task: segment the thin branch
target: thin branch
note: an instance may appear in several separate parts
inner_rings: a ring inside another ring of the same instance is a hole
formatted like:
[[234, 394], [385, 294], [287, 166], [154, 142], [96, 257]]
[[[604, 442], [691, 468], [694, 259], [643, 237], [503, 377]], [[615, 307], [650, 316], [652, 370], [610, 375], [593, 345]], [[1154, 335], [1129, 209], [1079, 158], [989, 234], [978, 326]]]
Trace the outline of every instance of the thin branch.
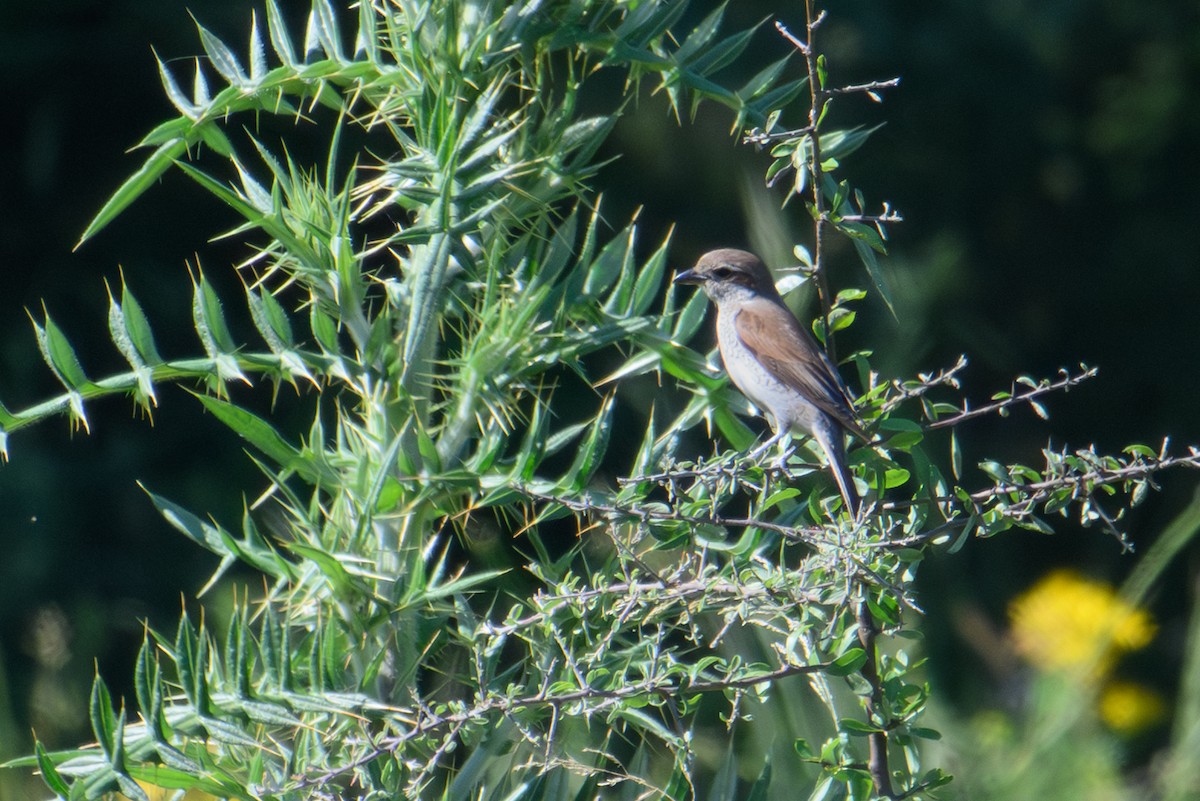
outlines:
[[831, 94], [836, 95], [840, 94], [865, 93], [869, 95], [878, 102], [878, 98], [874, 96], [876, 92], [897, 87], [900, 83], [900, 77], [893, 78], [880, 81], [872, 81], [867, 83], [833, 88], [827, 91]]
[[[1007, 495], [1024, 496], [1002, 510], [1007, 518], [1020, 519], [1033, 514], [1037, 506], [1046, 502], [1055, 491], [1066, 488], [1085, 490], [1084, 496], [1074, 499], [1088, 504], [1108, 531], [1129, 551], [1132, 547], [1125, 535], [1116, 526], [1116, 522], [1096, 503], [1094, 490], [1098, 487], [1135, 481], [1150, 481], [1157, 472], [1178, 467], [1200, 469], [1200, 449], [1193, 445], [1186, 456], [1166, 456], [1164, 447], [1159, 457], [1148, 460], [1141, 458], [1119, 468], [1099, 468], [1083, 473], [1067, 473], [1035, 482], [1023, 483], [1006, 482], [970, 493], [968, 497], [975, 506], [975, 513], [983, 511], [988, 502]], [[955, 516], [937, 527], [902, 539], [864, 544], [870, 548], [907, 547], [923, 544], [969, 522], [969, 517]], [[961, 504], [963, 500], [956, 496], [940, 496], [907, 501], [884, 501], [879, 508], [885, 511], [899, 511], [916, 505], [939, 504]], [[1044, 472], [1049, 472], [1055, 468], [1049, 464]]]
[[811, 102], [809, 112], [808, 139], [811, 149], [808, 167], [811, 179], [814, 224], [813, 269], [822, 314], [825, 350], [833, 363], [837, 363], [835, 343], [831, 333], [832, 302], [825, 261], [824, 234], [829, 222], [824, 198], [822, 157], [819, 128], [830, 95], [821, 79], [817, 53], [813, 45], [816, 30], [825, 17], [825, 12], [814, 13], [814, 0], [805, 0], [806, 42], [802, 42], [777, 20], [775, 27], [805, 58]]
[[[896, 223], [903, 222], [903, 217], [901, 212], [886, 210], [882, 213], [877, 215], [858, 214], [840, 215], [838, 219], [844, 222], [855, 222], [867, 224], [873, 224]], [[884, 203], [885, 209], [888, 207], [888, 203]]]
[[923, 373], [918, 373], [918, 381], [904, 384], [898, 381], [892, 383], [899, 394], [887, 400], [880, 408], [881, 413], [886, 414], [908, 400], [922, 396], [932, 389], [941, 386], [949, 386], [956, 389], [959, 385], [958, 374], [965, 369], [968, 363], [966, 355], [960, 355], [956, 364], [935, 374]]
[[1035, 495], [1044, 495], [1057, 489], [1070, 486], [1100, 486], [1147, 478], [1154, 473], [1177, 466], [1200, 469], [1200, 451], [1193, 445], [1186, 456], [1166, 457], [1147, 462], [1140, 460], [1120, 468], [1112, 469], [1102, 468], [1082, 474], [1070, 474], [1028, 484], [1004, 483], [971, 494], [972, 500], [985, 501], [1005, 494], [1016, 493], [1027, 493]]
[[823, 465], [813, 462], [804, 462], [788, 460], [786, 464], [780, 464], [778, 460], [772, 460], [766, 464], [748, 457], [746, 453], [734, 452], [726, 452], [718, 457], [716, 461], [705, 463], [701, 461], [698, 467], [664, 471], [657, 473], [647, 473], [629, 477], [617, 477], [617, 484], [625, 486], [646, 482], [650, 482], [666, 486], [680, 480], [694, 479], [711, 480], [723, 478], [754, 486], [741, 476], [747, 468], [758, 468], [766, 478], [789, 477], [793, 470], [821, 470]]
[[513, 485], [514, 490], [534, 500], [558, 504], [573, 511], [588, 513], [600, 513], [616, 517], [643, 522], [658, 521], [683, 522], [695, 525], [710, 525], [739, 528], [759, 528], [781, 534], [814, 547], [835, 544], [822, 527], [791, 527], [751, 518], [727, 517], [719, 515], [699, 516], [682, 515], [674, 512], [657, 512], [642, 508], [637, 509], [596, 502], [586, 496], [581, 499], [542, 493], [523, 486]]
[[1061, 379], [1053, 382], [1043, 381], [1036, 386], [1023, 393], [1016, 393], [976, 409], [969, 409], [966, 402], [958, 414], [930, 422], [925, 425], [926, 430], [934, 430], [956, 426], [968, 420], [998, 412], [1023, 403], [1032, 403], [1038, 397], [1060, 390], [1066, 391], [1098, 375], [1098, 368], [1079, 365], [1083, 372], [1073, 375], [1065, 368], [1060, 370]]
[[600, 712], [621, 701], [645, 697], [672, 698], [688, 693], [704, 694], [760, 686], [796, 676], [828, 670], [833, 663], [824, 662], [810, 665], [787, 664], [767, 672], [706, 681], [665, 681], [649, 679], [609, 690], [588, 687], [569, 692], [550, 694], [544, 689], [534, 695], [515, 698], [504, 698], [493, 695], [477, 700], [473, 706], [462, 711], [438, 714], [424, 706], [391, 710], [389, 714], [393, 722], [412, 721], [407, 731], [371, 742], [371, 748], [348, 763], [299, 780], [286, 788], [290, 791], [325, 785], [337, 778], [357, 771], [380, 757], [397, 752], [410, 742], [444, 728], [458, 729], [496, 714], [508, 716], [522, 709], [538, 707], [558, 708], [579, 703], [595, 703], [587, 711]]
[[[866, 655], [860, 674], [871, 690], [864, 700], [868, 721], [886, 723], [880, 720], [883, 704], [883, 688], [878, 669], [878, 654], [876, 643], [878, 631], [866, 600], [859, 601], [857, 609], [858, 637]], [[894, 798], [889, 767], [886, 730], [872, 731], [867, 736], [869, 753], [867, 766], [878, 796], [886, 798]]]

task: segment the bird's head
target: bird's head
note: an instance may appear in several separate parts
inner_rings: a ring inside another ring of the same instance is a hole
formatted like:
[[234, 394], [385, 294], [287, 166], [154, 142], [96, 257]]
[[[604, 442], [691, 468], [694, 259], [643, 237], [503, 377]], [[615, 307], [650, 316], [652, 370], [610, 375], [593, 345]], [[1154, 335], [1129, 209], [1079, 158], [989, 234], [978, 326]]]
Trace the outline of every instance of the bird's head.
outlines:
[[734, 249], [719, 249], [704, 254], [692, 268], [676, 275], [672, 283], [698, 285], [717, 304], [727, 301], [750, 299], [757, 296], [770, 298], [777, 297], [774, 281], [769, 270], [757, 256], [745, 251]]

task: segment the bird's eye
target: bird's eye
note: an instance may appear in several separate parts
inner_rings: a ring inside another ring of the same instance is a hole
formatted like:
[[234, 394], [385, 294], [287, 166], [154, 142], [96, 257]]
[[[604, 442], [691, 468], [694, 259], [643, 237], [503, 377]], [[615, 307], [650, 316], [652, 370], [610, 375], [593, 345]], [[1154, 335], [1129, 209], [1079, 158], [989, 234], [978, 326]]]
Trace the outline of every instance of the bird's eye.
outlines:
[[733, 276], [733, 272], [730, 268], [722, 266], [715, 269], [713, 272], [714, 277], [720, 280], [727, 280]]

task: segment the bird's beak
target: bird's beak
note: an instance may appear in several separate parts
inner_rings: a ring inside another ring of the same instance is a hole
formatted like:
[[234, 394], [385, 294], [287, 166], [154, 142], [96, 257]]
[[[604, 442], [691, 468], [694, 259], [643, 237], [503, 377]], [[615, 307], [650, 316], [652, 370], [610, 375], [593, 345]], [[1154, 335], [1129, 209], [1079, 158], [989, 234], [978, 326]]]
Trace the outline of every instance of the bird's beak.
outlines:
[[672, 284], [676, 284], [699, 285], [704, 283], [704, 277], [698, 274], [694, 270], [690, 269], [676, 275], [672, 281]]

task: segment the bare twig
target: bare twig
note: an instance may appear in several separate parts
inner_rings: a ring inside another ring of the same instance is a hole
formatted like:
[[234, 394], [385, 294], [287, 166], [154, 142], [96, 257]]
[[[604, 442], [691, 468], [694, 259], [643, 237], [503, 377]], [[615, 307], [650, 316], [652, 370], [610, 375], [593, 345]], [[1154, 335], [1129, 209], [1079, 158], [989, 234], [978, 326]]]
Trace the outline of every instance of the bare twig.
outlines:
[[[857, 214], [839, 215], [838, 220], [845, 222], [855, 222], [874, 225], [874, 224], [893, 223], [903, 222], [903, 217], [901, 213], [896, 211], [886, 210], [882, 213], [877, 215]], [[885, 209], [887, 209], [888, 204], [884, 203]]]
[[868, 83], [831, 88], [828, 93], [836, 95], [840, 94], [865, 93], [877, 100], [876, 93], [880, 91], [897, 87], [900, 82], [900, 77], [893, 78], [880, 81], [872, 81]]

